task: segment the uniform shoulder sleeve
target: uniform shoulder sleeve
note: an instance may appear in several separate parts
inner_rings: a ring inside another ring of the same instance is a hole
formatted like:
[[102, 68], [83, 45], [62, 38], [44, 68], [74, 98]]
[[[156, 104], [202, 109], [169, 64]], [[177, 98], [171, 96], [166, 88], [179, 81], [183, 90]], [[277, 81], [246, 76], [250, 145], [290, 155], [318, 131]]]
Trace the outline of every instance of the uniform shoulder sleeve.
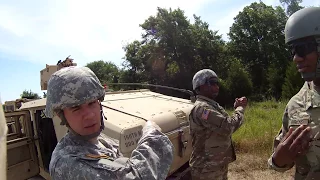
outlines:
[[242, 125], [243, 117], [243, 110], [241, 109], [237, 109], [234, 114], [230, 116], [226, 114], [222, 114], [219, 110], [211, 106], [199, 106], [196, 110], [196, 115], [198, 123], [202, 125], [204, 127], [221, 135], [225, 136], [229, 136], [237, 129]]

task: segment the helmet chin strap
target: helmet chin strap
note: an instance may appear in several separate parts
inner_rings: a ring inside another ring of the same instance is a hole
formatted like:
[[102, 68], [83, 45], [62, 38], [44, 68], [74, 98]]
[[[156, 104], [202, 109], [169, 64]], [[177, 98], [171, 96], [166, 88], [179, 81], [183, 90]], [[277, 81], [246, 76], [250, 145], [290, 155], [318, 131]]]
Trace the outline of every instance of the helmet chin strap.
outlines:
[[62, 122], [65, 122], [65, 124], [70, 132], [75, 135], [79, 137], [84, 140], [89, 140], [93, 138], [98, 137], [104, 128], [105, 127], [104, 124], [104, 120], [108, 120], [107, 119], [103, 112], [101, 102], [100, 105], [100, 109], [101, 121], [101, 125], [99, 130], [98, 131], [88, 135], [81, 135], [74, 131], [70, 126], [65, 118], [65, 117], [62, 113], [61, 117], [60, 115]]

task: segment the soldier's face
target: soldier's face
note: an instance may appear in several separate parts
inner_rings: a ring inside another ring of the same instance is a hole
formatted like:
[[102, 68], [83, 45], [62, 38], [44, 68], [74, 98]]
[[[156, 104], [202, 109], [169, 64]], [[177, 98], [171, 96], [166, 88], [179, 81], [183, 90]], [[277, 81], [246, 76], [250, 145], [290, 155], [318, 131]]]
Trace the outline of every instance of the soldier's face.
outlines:
[[219, 86], [217, 78], [212, 78], [208, 79], [206, 84], [200, 87], [200, 92], [202, 89], [202, 94], [212, 99], [215, 99], [219, 93]]
[[100, 105], [98, 100], [94, 100], [96, 101], [89, 102], [78, 106], [67, 108], [64, 109], [64, 114], [67, 121], [71, 128], [77, 133], [81, 135], [89, 135], [98, 131], [99, 131], [101, 124], [101, 120]]
[[316, 71], [317, 61], [318, 60], [317, 45], [312, 39], [307, 38], [294, 42], [291, 48], [292, 53], [293, 57], [293, 60], [296, 65], [298, 70], [302, 75], [306, 81], [310, 81], [313, 80], [313, 77], [309, 77], [308, 74], [313, 73]]

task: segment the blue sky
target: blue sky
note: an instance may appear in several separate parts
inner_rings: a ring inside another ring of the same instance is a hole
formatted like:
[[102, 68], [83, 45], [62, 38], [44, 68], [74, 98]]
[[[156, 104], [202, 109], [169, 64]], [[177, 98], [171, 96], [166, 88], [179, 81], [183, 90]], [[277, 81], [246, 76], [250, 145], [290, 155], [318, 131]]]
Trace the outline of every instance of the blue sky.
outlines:
[[[38, 93], [41, 97], [45, 91], [41, 91], [40, 86], [40, 70], [44, 69], [46, 64], [55, 65], [59, 59], [63, 59], [70, 55], [79, 66], [83, 66], [90, 62], [97, 60], [111, 61], [120, 66], [123, 60], [124, 52], [122, 48], [125, 44], [140, 38], [142, 31], [138, 25], [151, 15], [155, 15], [157, 7], [174, 8], [180, 7], [191, 20], [194, 13], [199, 16], [210, 25], [209, 29], [218, 30], [226, 40], [229, 29], [233, 22], [233, 18], [246, 6], [256, 1], [252, 0], [192, 0], [163, 0], [159, 1], [141, 0], [132, 1], [130, 0], [119, 0], [112, 2], [104, 0], [92, 0], [88, 1], [80, 0], [49, 0], [51, 1], [35, 0], [28, 1], [22, 0], [0, 0], [0, 94], [2, 102], [19, 98], [22, 91], [26, 89]], [[304, 0], [302, 6], [320, 5], [320, 0]], [[280, 5], [279, 0], [263, 0], [268, 5]]]

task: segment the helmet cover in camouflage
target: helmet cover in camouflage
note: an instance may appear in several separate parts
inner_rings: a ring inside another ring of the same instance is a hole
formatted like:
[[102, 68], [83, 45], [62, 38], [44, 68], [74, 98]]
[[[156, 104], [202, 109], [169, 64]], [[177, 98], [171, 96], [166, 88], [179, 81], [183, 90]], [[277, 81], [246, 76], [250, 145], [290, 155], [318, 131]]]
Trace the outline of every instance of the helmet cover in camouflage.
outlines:
[[194, 75], [192, 82], [193, 87], [193, 91], [194, 90], [198, 87], [205, 84], [208, 79], [213, 78], [218, 78], [218, 77], [214, 71], [209, 69], [203, 69], [199, 71]]
[[104, 98], [105, 91], [98, 78], [89, 68], [85, 67], [70, 66], [61, 69], [53, 74], [50, 78], [48, 82], [46, 106], [45, 114], [49, 117], [52, 118], [56, 110], [61, 110], [67, 107], [71, 107], [80, 105], [93, 100]]

